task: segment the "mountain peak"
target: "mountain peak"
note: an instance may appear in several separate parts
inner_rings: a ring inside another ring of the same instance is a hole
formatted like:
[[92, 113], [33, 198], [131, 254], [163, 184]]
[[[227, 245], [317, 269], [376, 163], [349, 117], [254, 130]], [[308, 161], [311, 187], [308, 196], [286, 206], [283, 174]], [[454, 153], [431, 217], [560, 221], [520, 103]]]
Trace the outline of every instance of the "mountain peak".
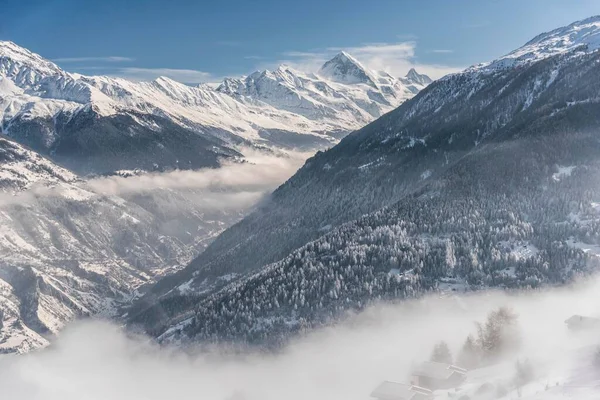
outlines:
[[337, 54], [336, 55], [332, 60], [339, 59], [337, 60], [342, 60], [352, 62], [352, 63], [360, 65], [360, 62], [357, 60], [351, 55], [345, 51], [342, 50]]
[[352, 84], [364, 83], [372, 86], [376, 86], [372, 73], [357, 60], [345, 51], [342, 51], [323, 65], [319, 71], [319, 75], [341, 83]]
[[405, 77], [408, 80], [412, 83], [414, 83], [426, 86], [434, 81], [427, 75], [418, 73], [415, 69], [416, 68], [411, 68], [408, 72]]
[[594, 16], [583, 20], [578, 21], [566, 26], [538, 35], [521, 47], [502, 57], [490, 63], [484, 64], [474, 67], [477, 69], [482, 68], [491, 70], [499, 68], [509, 67], [537, 61], [560, 54], [568, 53], [578, 49], [585, 50], [589, 52], [600, 49], [600, 16]]
[[589, 45], [595, 45], [596, 49], [600, 44], [600, 16], [593, 16], [582, 20], [574, 22], [569, 25], [555, 29], [551, 31], [543, 33], [535, 37], [524, 45], [524, 47], [539, 44], [543, 44], [547, 46], [559, 49], [563, 47], [576, 46], [584, 44]]
[[169, 85], [178, 84], [176, 85], [182, 84], [166, 76], [162, 75], [154, 79], [154, 83], [162, 85]]
[[0, 41], [0, 57], [9, 58], [16, 62], [22, 62], [46, 64], [56, 67], [54, 64], [43, 58], [39, 55], [34, 53], [27, 49], [22, 47], [11, 41]]
[[34, 84], [45, 76], [66, 75], [57, 65], [30, 51], [10, 41], [0, 41], [0, 74], [12, 79], [18, 86], [25, 86]]
[[31, 53], [30, 51], [17, 45], [17, 44], [11, 41], [4, 41], [0, 40], [0, 54], [4, 55], [6, 53], [10, 52]]

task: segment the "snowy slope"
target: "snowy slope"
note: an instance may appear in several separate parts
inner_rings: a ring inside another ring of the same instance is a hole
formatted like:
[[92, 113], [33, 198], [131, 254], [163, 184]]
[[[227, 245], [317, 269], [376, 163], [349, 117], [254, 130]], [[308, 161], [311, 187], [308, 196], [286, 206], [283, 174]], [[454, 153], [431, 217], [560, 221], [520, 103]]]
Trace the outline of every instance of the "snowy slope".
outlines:
[[[140, 141], [154, 141], [164, 133], [173, 130], [172, 122], [186, 131], [184, 141], [190, 141], [189, 133], [196, 134], [208, 141], [190, 145], [215, 154], [217, 158], [236, 156], [234, 150], [243, 145], [255, 145], [286, 149], [297, 148], [312, 150], [332, 146], [345, 133], [360, 127], [395, 107], [415, 94], [427, 84], [416, 74], [398, 80], [382, 72], [369, 71], [348, 55], [342, 53], [327, 63], [321, 71], [323, 76], [298, 72], [283, 66], [274, 71], [259, 71], [243, 79], [227, 79], [216, 89], [208, 85], [193, 87], [162, 77], [150, 82], [134, 82], [112, 77], [90, 77], [67, 73], [51, 62], [11, 42], [0, 42], [0, 119], [3, 132], [41, 152], [58, 157], [69, 152], [85, 154], [88, 158], [102, 153], [103, 148], [89, 148], [76, 140], [94, 120], [94, 131], [108, 138], [103, 146], [108, 147], [118, 140], [120, 147], [139, 146]], [[160, 141], [163, 148], [155, 158], [160, 165], [164, 154], [178, 154], [182, 149], [172, 142]], [[163, 161], [165, 168], [183, 168], [190, 156], [183, 155], [176, 166], [172, 156]], [[115, 130], [121, 131], [124, 124], [138, 139], [133, 139], [122, 133], [113, 138]], [[369, 76], [369, 83], [351, 78], [353, 74]], [[328, 71], [337, 65], [341, 69], [333, 76]], [[348, 63], [355, 67], [346, 71], [341, 66]], [[214, 165], [215, 160], [209, 160], [206, 165]]]
[[561, 54], [572, 53], [576, 54], [576, 50], [582, 52], [589, 52], [597, 50], [600, 46], [600, 16], [595, 16], [584, 20], [575, 22], [571, 24], [537, 36], [523, 46], [489, 63], [483, 64], [473, 67], [474, 69], [479, 70], [489, 71], [500, 68], [516, 67], [517, 66], [535, 62], [554, 56]]
[[0, 353], [24, 352], [42, 346], [68, 322], [78, 317], [90, 315], [115, 315], [121, 305], [131, 300], [143, 287], [182, 267], [227, 226], [237, 221], [245, 210], [245, 205], [226, 210], [203, 207], [202, 193], [191, 190], [156, 189], [149, 193], [116, 196], [98, 194], [74, 174], [13, 141], [0, 137]]
[[[189, 193], [158, 189], [148, 196], [101, 196], [74, 184], [60, 183], [39, 193], [37, 189], [14, 194], [7, 198], [0, 197], [0, 311], [5, 329], [4, 335], [9, 344], [4, 343], [0, 332], [0, 351], [19, 352], [30, 350], [30, 342], [14, 344], [15, 337], [27, 336], [29, 331], [47, 338], [59, 332], [66, 323], [78, 317], [95, 315], [112, 316], [119, 312], [119, 308], [136, 296], [143, 287], [181, 268], [227, 226], [237, 221], [245, 209], [207, 212]], [[34, 347], [44, 342], [37, 340]]]
[[361, 126], [413, 96], [424, 84], [360, 69], [377, 80], [372, 84], [344, 83], [282, 67], [273, 72], [255, 72], [256, 81], [245, 80], [249, 93], [225, 90], [228, 80], [218, 90], [207, 85], [192, 87], [163, 77], [147, 83], [109, 77], [89, 77], [66, 72], [53, 63], [11, 42], [0, 42], [0, 128], [5, 137], [0, 142], [0, 352], [24, 352], [43, 345], [69, 321], [80, 316], [102, 314], [113, 315], [145, 286], [183, 267], [226, 227], [238, 220], [245, 211], [244, 206], [233, 210], [207, 210], [203, 208], [202, 194], [183, 190], [155, 190], [149, 195], [101, 195], [94, 192], [75, 173], [110, 173], [128, 170], [194, 169], [219, 166], [223, 158], [240, 158], [239, 148], [256, 147], [277, 151], [292, 149], [313, 150], [334, 145], [343, 134]]
[[[444, 277], [484, 285], [547, 284], [570, 279], [575, 267], [564, 263], [565, 259], [575, 264], [587, 256], [571, 243], [597, 244], [597, 224], [586, 225], [568, 217], [571, 205], [596, 203], [599, 153], [597, 135], [600, 124], [599, 52], [592, 47], [576, 48], [531, 61], [500, 69], [473, 68], [437, 80], [403, 105], [343, 139], [338, 145], [313, 157], [289, 180], [276, 190], [270, 201], [226, 231], [183, 271], [155, 285], [152, 295], [182, 306], [174, 312], [173, 327], [190, 312], [197, 313], [196, 325], [187, 329], [191, 337], [212, 339], [229, 331], [232, 337], [258, 341], [270, 337], [271, 331], [243, 333], [247, 322], [261, 318], [283, 333], [292, 326], [288, 319], [291, 306], [307, 311], [297, 319], [300, 330], [346, 308], [359, 308], [372, 299], [410, 295], [444, 282]], [[206, 308], [186, 306], [185, 299], [169, 298], [183, 282], [191, 289], [187, 294], [205, 297]], [[589, 19], [556, 31], [562, 33], [546, 35], [553, 41], [568, 42], [574, 33], [589, 29]], [[461, 246], [465, 264], [455, 270], [446, 257], [447, 239]], [[169, 321], [155, 319], [150, 309], [133, 322], [145, 323], [149, 330], [169, 328]], [[568, 181], [559, 166], [578, 166]], [[234, 274], [239, 278], [225, 283], [218, 278]], [[596, 266], [594, 258], [577, 271]], [[507, 263], [495, 264], [495, 257], [507, 257]], [[477, 254], [494, 255], [473, 262]], [[403, 236], [414, 228], [409, 244]], [[507, 239], [514, 249], [505, 255]], [[406, 274], [395, 274], [399, 263]], [[491, 232], [503, 232], [491, 242]], [[507, 226], [484, 227], [506, 221]], [[521, 240], [527, 249], [515, 248]], [[492, 274], [488, 278], [477, 266]], [[473, 216], [460, 214], [473, 209]]]
[[273, 71], [258, 71], [243, 79], [227, 79], [216, 89], [220, 92], [229, 94], [247, 104], [266, 103], [278, 109], [282, 109], [305, 117], [313, 123], [320, 121], [327, 123], [327, 130], [346, 130], [356, 129], [396, 107], [404, 101], [410, 98], [426, 85], [419, 82], [414, 82], [408, 78], [397, 79], [384, 72], [370, 71], [349, 55], [343, 52], [324, 64], [318, 73], [303, 73], [285, 65]]
[[69, 171], [57, 165], [42, 157], [38, 154], [19, 145], [5, 138], [0, 137], [0, 192], [8, 193], [28, 188], [37, 183], [49, 185], [61, 182], [70, 182], [75, 180], [76, 176]]

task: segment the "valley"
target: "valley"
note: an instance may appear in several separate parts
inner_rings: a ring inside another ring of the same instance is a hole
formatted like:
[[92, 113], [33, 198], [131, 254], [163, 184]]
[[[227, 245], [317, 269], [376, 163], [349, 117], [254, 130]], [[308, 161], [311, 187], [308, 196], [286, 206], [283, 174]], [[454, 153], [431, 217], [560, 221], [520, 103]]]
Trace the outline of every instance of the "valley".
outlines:
[[[376, 117], [415, 94], [431, 80], [414, 72], [401, 80], [366, 68], [345, 52], [332, 59], [320, 75], [305, 74], [283, 66], [274, 71], [260, 71], [243, 80], [229, 78], [216, 88], [204, 85], [193, 87], [162, 77], [150, 82], [134, 82], [106, 77], [87, 77], [66, 72], [55, 64], [10, 42], [0, 42], [0, 117], [2, 121], [0, 180], [0, 226], [2, 230], [0, 277], [2, 284], [0, 351], [22, 353], [47, 345], [70, 321], [84, 317], [116, 318], [127, 313], [127, 306], [161, 278], [173, 275], [201, 253], [223, 230], [237, 222], [275, 188], [293, 174], [314, 151], [335, 144], [344, 133]], [[344, 74], [359, 76], [345, 83]]]
[[428, 1], [436, 7], [380, 1], [334, 7], [328, 2], [293, 4], [198, 4], [82, 4], [66, 7], [68, 0], [43, 6], [9, 5], [14, 12], [0, 24], [0, 397], [11, 399], [182, 399], [252, 400], [265, 399], [482, 400], [597, 399], [600, 380], [599, 303], [600, 231], [600, 16], [591, 4], [507, 0], [518, 13], [489, 1], [464, 5]]

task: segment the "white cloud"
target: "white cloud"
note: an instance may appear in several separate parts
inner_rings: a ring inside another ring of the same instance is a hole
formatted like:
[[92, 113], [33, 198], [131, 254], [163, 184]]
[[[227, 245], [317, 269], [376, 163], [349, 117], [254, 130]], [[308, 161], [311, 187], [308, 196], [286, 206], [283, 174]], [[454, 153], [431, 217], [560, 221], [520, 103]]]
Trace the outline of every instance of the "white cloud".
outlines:
[[124, 195], [135, 193], [151, 192], [157, 189], [184, 190], [201, 190], [218, 193], [235, 193], [235, 192], [264, 194], [274, 189], [295, 173], [298, 169], [311, 154], [307, 153], [291, 152], [281, 157], [269, 155], [247, 149], [243, 149], [247, 162], [243, 163], [228, 163], [217, 169], [180, 170], [158, 173], [147, 173], [139, 176], [127, 177], [107, 177], [92, 179], [84, 183], [85, 187], [98, 194], [105, 195]]
[[412, 41], [405, 41], [407, 42], [391, 43], [371, 43], [360, 46], [346, 48], [334, 47], [327, 49], [333, 51], [340, 51], [344, 50], [356, 55], [356, 56], [373, 57], [389, 57], [405, 59], [408, 58], [413, 58], [415, 54], [416, 42]]
[[161, 76], [165, 76], [174, 80], [185, 83], [197, 83], [212, 82], [218, 80], [218, 78], [207, 72], [197, 70], [189, 69], [157, 68], [125, 67], [127, 68], [118, 68], [112, 75], [138, 81], [147, 81], [155, 79]]
[[112, 63], [131, 62], [135, 60], [134, 58], [117, 56], [108, 56], [106, 57], [75, 57], [57, 58], [52, 60], [55, 62], [69, 63], [88, 62], [108, 62]]
[[271, 192], [294, 174], [313, 153], [291, 151], [277, 155], [267, 154], [248, 148], [242, 148], [246, 162], [242, 163], [237, 162], [225, 163], [219, 168], [205, 168], [197, 170], [177, 170], [165, 172], [151, 172], [129, 177], [114, 176], [95, 178], [80, 182], [56, 185], [51, 187], [41, 184], [32, 186], [26, 190], [14, 194], [0, 192], [0, 212], [2, 207], [35, 203], [41, 199], [49, 198], [58, 199], [65, 198], [70, 199], [77, 198], [88, 199], [91, 195], [125, 197], [137, 194], [151, 195], [164, 190], [172, 191], [198, 197], [197, 203], [205, 209], [216, 210], [244, 209], [250, 207], [265, 195]]
[[[344, 50], [353, 56], [366, 66], [372, 69], [383, 70], [395, 76], [404, 76], [412, 67], [421, 73], [425, 73], [435, 79], [439, 78], [447, 74], [462, 71], [462, 67], [449, 66], [441, 64], [420, 63], [415, 52], [417, 45], [415, 41], [404, 41], [395, 43], [368, 43], [360, 46], [341, 48], [343, 47], [330, 47], [326, 49], [306, 52], [300, 51], [290, 51], [282, 53], [283, 59], [276, 62], [290, 65], [298, 69], [306, 71], [317, 71], [321, 65], [332, 57], [338, 52]], [[449, 50], [438, 50], [439, 53], [451, 51]]]
[[449, 54], [454, 52], [454, 50], [448, 49], [435, 49], [430, 51], [431, 53], [444, 54]]
[[287, 51], [281, 54], [286, 57], [299, 58], [322, 58], [325, 54], [321, 52], [313, 52], [291, 51]]

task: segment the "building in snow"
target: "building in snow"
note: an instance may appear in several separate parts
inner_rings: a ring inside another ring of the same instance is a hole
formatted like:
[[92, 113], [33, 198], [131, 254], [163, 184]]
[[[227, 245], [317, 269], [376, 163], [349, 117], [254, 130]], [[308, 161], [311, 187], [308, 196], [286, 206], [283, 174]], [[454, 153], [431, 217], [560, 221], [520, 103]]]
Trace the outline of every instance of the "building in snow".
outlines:
[[387, 381], [384, 381], [371, 393], [371, 397], [380, 400], [428, 400], [433, 399], [433, 394], [431, 390], [421, 387], [415, 385], [411, 385]]
[[574, 315], [565, 321], [569, 329], [574, 330], [581, 330], [600, 329], [600, 319], [596, 318], [589, 317], [577, 315]]
[[432, 390], [441, 389], [447, 389], [456, 388], [465, 381], [467, 370], [453, 365], [437, 362], [427, 361], [419, 365], [413, 370], [412, 377], [412, 384], [424, 387]]

